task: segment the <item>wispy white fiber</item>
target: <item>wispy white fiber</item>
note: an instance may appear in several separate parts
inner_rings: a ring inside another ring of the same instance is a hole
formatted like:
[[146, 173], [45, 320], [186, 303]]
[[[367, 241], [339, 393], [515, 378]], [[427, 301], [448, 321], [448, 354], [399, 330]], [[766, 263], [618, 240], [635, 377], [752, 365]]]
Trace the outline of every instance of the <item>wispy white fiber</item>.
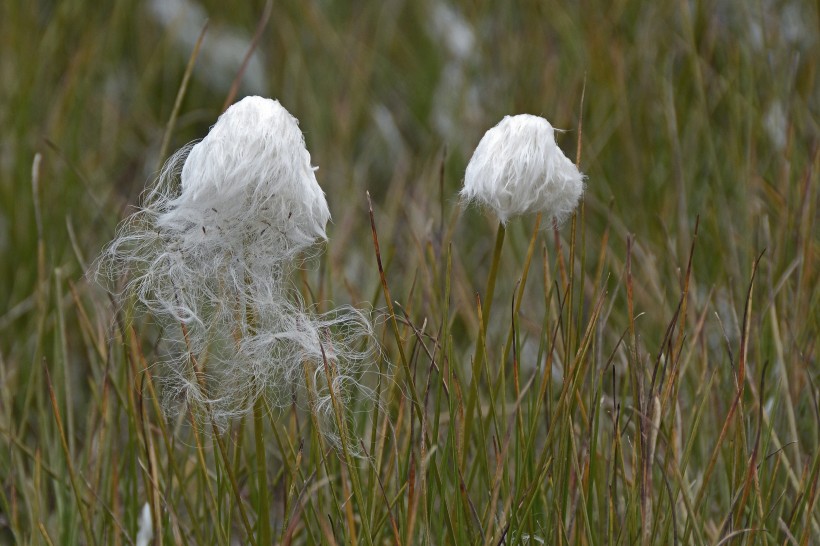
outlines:
[[465, 201], [474, 202], [492, 209], [503, 224], [513, 216], [540, 212], [548, 219], [554, 218], [560, 224], [574, 211], [583, 192], [584, 186], [583, 176], [572, 161], [568, 159], [556, 144], [553, 127], [545, 118], [524, 114], [513, 116], [507, 116], [497, 125], [486, 132], [474, 152], [468, 164], [461, 194]]
[[330, 215], [324, 193], [318, 185], [298, 122], [275, 100], [249, 96], [227, 109], [203, 140], [183, 148], [167, 161], [155, 186], [147, 192], [142, 209], [122, 223], [115, 238], [98, 261], [97, 274], [111, 286], [123, 276], [129, 279], [122, 295], [133, 294], [162, 324], [166, 333], [165, 371], [160, 377], [167, 409], [182, 409], [191, 404], [203, 408], [219, 422], [247, 412], [261, 396], [274, 406], [291, 405], [293, 395], [305, 391], [308, 376], [325, 377], [325, 365], [333, 367], [332, 382], [316, 380], [312, 399], [325, 404], [333, 387], [342, 400], [358, 390], [360, 378], [376, 357], [377, 347], [368, 315], [353, 308], [342, 308], [320, 315], [307, 308], [287, 278], [299, 259], [326, 238], [325, 227]]

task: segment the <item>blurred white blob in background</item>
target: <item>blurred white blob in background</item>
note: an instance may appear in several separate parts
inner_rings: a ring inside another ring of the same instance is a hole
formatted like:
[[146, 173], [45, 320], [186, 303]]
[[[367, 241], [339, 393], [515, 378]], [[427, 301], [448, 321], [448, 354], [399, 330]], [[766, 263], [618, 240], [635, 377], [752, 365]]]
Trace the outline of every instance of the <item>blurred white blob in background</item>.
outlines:
[[436, 1], [430, 5], [430, 37], [441, 46], [441, 52], [444, 62], [434, 94], [432, 113], [432, 123], [439, 135], [448, 145], [455, 146], [459, 144], [466, 129], [480, 123], [480, 92], [469, 74], [476, 68], [479, 58], [476, 52], [476, 35], [473, 27], [461, 13], [445, 1]]
[[[202, 45], [194, 73], [195, 77], [216, 91], [227, 92], [238, 72], [252, 41], [251, 35], [237, 28], [218, 24], [211, 21]], [[176, 51], [182, 60], [187, 61], [193, 50], [199, 35], [208, 17], [207, 10], [192, 0], [150, 0], [148, 5], [151, 16], [170, 36], [174, 42]], [[240, 88], [243, 94], [267, 94], [267, 76], [262, 57], [257, 49], [251, 57], [244, 74]]]
[[151, 511], [148, 503], [145, 503], [140, 513], [138, 521], [138, 530], [135, 542], [136, 546], [149, 546], [154, 536], [153, 529]]
[[787, 141], [787, 136], [788, 122], [782, 102], [776, 98], [769, 106], [763, 118], [763, 124], [768, 136], [775, 148], [779, 151], [785, 149]]

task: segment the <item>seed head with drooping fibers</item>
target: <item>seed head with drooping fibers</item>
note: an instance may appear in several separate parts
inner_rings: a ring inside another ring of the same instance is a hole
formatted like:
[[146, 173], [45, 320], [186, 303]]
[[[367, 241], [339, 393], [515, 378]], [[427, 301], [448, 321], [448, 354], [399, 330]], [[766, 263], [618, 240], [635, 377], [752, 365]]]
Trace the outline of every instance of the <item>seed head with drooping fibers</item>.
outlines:
[[560, 224], [575, 210], [584, 188], [584, 177], [572, 161], [567, 158], [556, 143], [553, 126], [544, 118], [528, 114], [505, 116], [503, 120], [485, 133], [474, 152], [467, 166], [461, 197], [468, 202], [474, 202], [492, 209], [503, 224], [513, 216], [541, 212], [548, 220], [553, 218]]
[[[312, 399], [320, 406], [330, 400], [329, 388], [339, 387], [339, 397], [360, 387], [357, 379], [373, 361], [377, 351], [370, 320], [364, 312], [346, 306], [319, 316], [309, 309], [287, 279], [290, 272], [299, 263], [298, 258], [326, 239], [325, 227], [330, 215], [324, 193], [318, 184], [298, 121], [275, 100], [248, 96], [224, 111], [206, 137], [177, 151], [163, 167], [156, 185], [146, 193], [142, 209], [123, 222], [116, 236], [97, 263], [96, 273], [111, 285], [124, 274], [130, 278], [121, 295], [132, 294], [159, 320], [165, 330], [169, 356], [166, 373], [160, 375], [168, 408], [192, 403], [204, 407], [218, 422], [249, 411], [261, 395], [275, 406], [290, 404], [292, 393], [305, 390], [307, 378], [325, 366], [323, 351], [334, 368], [334, 381], [313, 381]], [[195, 372], [196, 362], [200, 363], [199, 376]]]

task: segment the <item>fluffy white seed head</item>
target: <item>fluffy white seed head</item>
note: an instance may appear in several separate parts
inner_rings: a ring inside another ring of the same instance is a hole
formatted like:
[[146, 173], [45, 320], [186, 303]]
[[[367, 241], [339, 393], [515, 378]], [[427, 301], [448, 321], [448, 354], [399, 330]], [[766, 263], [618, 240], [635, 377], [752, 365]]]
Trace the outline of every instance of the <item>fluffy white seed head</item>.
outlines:
[[[219, 425], [250, 410], [257, 399], [264, 396], [272, 406], [290, 405], [295, 395], [318, 412], [328, 414], [331, 391], [341, 400], [369, 393], [359, 382], [379, 354], [369, 316], [353, 308], [342, 308], [320, 315], [308, 308], [287, 278], [299, 255], [325, 237], [325, 227], [330, 215], [324, 194], [316, 180], [298, 123], [277, 101], [249, 96], [229, 108], [200, 142], [185, 147], [171, 157], [160, 174], [157, 184], [145, 195], [142, 209], [120, 224], [117, 235], [96, 263], [96, 275], [111, 289], [122, 276], [128, 279], [123, 295], [134, 295], [164, 328], [162, 381], [165, 407], [172, 412], [192, 406], [202, 408]], [[333, 367], [332, 382], [323, 379], [328, 365]]]
[[317, 183], [297, 120], [276, 101], [259, 97], [248, 97], [230, 107], [219, 119], [205, 138], [178, 151], [166, 163], [156, 184], [143, 200], [143, 208], [124, 222], [99, 263], [98, 272], [114, 281], [127, 273], [130, 279], [129, 287], [154, 314], [164, 314], [189, 325], [217, 312], [230, 314], [235, 312], [226, 308], [225, 300], [236, 299], [236, 305], [243, 305], [248, 290], [278, 291], [296, 257], [325, 236], [325, 227], [330, 215], [323, 191]]
[[298, 122], [278, 101], [254, 96], [243, 99], [226, 110], [204, 139], [190, 148], [181, 170], [181, 192], [170, 204], [170, 209], [158, 219], [158, 225], [172, 229], [186, 229], [191, 224], [200, 224], [191, 233], [190, 243], [207, 242], [227, 236], [228, 230], [233, 237], [255, 238], [269, 227], [272, 231], [268, 238], [281, 235], [280, 250], [311, 245], [316, 238], [325, 238], [325, 227], [330, 215], [325, 197], [316, 179]]
[[576, 207], [584, 188], [584, 177], [556, 144], [553, 127], [546, 119], [533, 115], [524, 114], [513, 116], [507, 116], [497, 125], [486, 132], [474, 152], [467, 167], [461, 196], [468, 202], [476, 202], [493, 210], [504, 224], [513, 216], [540, 212], [548, 219], [555, 218], [559, 224], [568, 217]]

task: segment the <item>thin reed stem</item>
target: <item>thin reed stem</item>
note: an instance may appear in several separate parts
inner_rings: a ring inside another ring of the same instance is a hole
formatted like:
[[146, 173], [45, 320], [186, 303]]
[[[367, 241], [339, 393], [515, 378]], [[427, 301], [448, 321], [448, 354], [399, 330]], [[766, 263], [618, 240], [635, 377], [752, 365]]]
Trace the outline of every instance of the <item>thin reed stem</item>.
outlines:
[[253, 415], [257, 470], [258, 501], [259, 505], [257, 513], [257, 543], [261, 545], [271, 544], [270, 512], [268, 494], [267, 471], [267, 464], [265, 451], [264, 428], [264, 421], [265, 401], [263, 396], [259, 396], [254, 405]]

